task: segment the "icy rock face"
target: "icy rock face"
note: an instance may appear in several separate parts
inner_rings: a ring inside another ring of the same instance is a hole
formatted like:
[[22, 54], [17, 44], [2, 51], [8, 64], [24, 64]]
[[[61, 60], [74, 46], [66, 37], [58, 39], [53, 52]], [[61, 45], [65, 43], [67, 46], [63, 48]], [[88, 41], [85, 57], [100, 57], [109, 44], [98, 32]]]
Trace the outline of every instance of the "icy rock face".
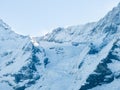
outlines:
[[24, 90], [28, 87], [35, 83], [41, 76], [40, 72], [37, 70], [39, 70], [38, 67], [43, 67], [45, 66], [41, 64], [44, 62], [42, 62], [45, 56], [45, 53], [43, 48], [39, 46], [35, 46], [30, 37], [26, 36], [19, 35], [12, 31], [9, 26], [5, 24], [1, 19], [0, 22], [0, 82], [2, 83], [6, 83], [11, 86], [14, 90]]
[[[108, 89], [113, 90], [119, 90], [116, 88], [119, 88], [119, 84], [117, 83], [116, 82], [116, 86], [114, 85], [110, 87], [114, 87], [112, 88], [111, 89], [107, 87], [105, 87], [110, 85], [110, 83], [114, 82], [112, 81], [116, 81], [118, 80], [119, 82], [120, 74], [120, 67], [119, 69], [120, 63], [120, 57], [119, 59], [120, 55], [119, 53], [120, 49], [120, 40], [118, 39], [114, 44], [106, 58], [105, 58], [99, 63], [97, 67], [92, 74], [90, 74], [86, 81], [86, 83], [78, 90], [89, 90], [87, 89], [93, 90], [91, 89], [96, 90], [98, 90], [96, 87], [99, 86], [99, 90], [101, 90], [103, 89], [104, 90]], [[106, 85], [104, 88], [104, 84], [106, 84]]]
[[120, 83], [119, 85], [120, 79], [120, 36], [120, 3], [117, 7], [113, 8], [113, 10], [109, 12], [106, 16], [97, 22], [93, 23], [89, 23], [84, 25], [72, 26], [67, 28], [63, 28], [59, 27], [52, 32], [42, 37], [31, 37], [27, 36], [19, 35], [12, 31], [10, 27], [0, 20], [0, 89], [6, 85], [6, 90], [43, 90], [109, 90], [120, 90]]
[[[110, 51], [106, 58], [105, 58], [102, 60], [101, 61], [98, 65], [97, 67], [92, 74], [90, 74], [86, 81], [85, 85], [84, 85], [79, 89], [82, 90], [87, 90], [95, 87], [98, 86], [105, 84], [111, 83], [114, 79], [118, 79], [120, 74], [119, 73], [120, 68], [118, 71], [116, 71], [110, 70], [113, 68], [110, 68], [110, 64], [111, 66], [115, 66], [115, 63], [112, 63], [117, 61], [119, 64], [119, 60], [120, 61], [118, 57], [119, 57], [118, 52], [119, 54], [119, 48], [120, 50], [119, 44], [120, 40], [117, 40], [113, 45], [113, 46]], [[117, 67], [116, 68], [117, 70]]]
[[44, 50], [43, 52], [43, 49], [41, 49], [37, 47], [36, 47], [31, 43], [29, 43], [27, 47], [26, 47], [22, 49], [26, 49], [25, 50], [24, 54], [28, 52], [30, 52], [30, 56], [28, 57], [27, 58], [25, 62], [26, 62], [26, 64], [22, 66], [18, 72], [12, 75], [14, 78], [16, 85], [14, 88], [16, 90], [23, 90], [28, 87], [31, 86], [31, 85], [37, 83], [35, 82], [41, 78], [41, 74], [40, 74], [38, 66], [39, 67], [40, 67], [42, 63], [41, 61], [42, 59], [40, 58], [45, 56]]

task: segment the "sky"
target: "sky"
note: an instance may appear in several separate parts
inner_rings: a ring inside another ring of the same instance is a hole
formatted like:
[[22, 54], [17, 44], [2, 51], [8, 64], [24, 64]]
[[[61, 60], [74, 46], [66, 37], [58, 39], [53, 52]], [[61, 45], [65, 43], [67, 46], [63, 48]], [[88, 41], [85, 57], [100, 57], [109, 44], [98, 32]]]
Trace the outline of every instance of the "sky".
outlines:
[[108, 12], [109, 11], [120, 2], [120, 0], [0, 0], [0, 18], [11, 27], [14, 32], [24, 35], [39, 36], [41, 36], [47, 33], [52, 31], [54, 28], [61, 27], [65, 27], [75, 25], [85, 24], [85, 23], [98, 21], [101, 18], [105, 16]]

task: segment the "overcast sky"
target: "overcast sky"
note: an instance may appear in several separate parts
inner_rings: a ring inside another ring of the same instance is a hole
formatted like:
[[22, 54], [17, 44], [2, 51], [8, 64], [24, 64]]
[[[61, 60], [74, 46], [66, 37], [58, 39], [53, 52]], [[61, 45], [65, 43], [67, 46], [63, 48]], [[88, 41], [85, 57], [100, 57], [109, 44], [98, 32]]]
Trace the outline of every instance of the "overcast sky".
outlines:
[[83, 24], [88, 22], [92, 22], [97, 21], [101, 18], [109, 11], [115, 6], [119, 3], [120, 0], [0, 0], [0, 18], [9, 25], [9, 26], [13, 28], [11, 29], [20, 34], [26, 35], [39, 36], [51, 31], [53, 28], [60, 27], [64, 27], [72, 25], [76, 25]]

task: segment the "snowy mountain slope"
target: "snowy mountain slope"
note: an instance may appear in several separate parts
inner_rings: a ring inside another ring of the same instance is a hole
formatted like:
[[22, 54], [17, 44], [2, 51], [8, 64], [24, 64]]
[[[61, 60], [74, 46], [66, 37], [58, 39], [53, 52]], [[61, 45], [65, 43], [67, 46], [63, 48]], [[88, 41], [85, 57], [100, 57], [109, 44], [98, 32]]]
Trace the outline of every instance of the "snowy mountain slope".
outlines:
[[94, 27], [96, 23], [88, 23], [84, 25], [72, 26], [71, 26], [67, 28], [63, 28], [59, 27], [55, 29], [54, 29], [52, 33], [49, 33], [44, 36], [40, 38], [40, 40], [44, 40], [52, 42], [52, 41], [60, 43], [65, 42], [70, 42], [71, 41], [76, 42], [80, 42], [84, 41], [87, 37], [86, 37], [90, 32], [90, 30]]
[[[30, 37], [26, 36], [19, 35], [13, 32], [1, 19], [0, 24], [0, 83], [1, 81], [0, 87], [1, 85], [0, 89], [2, 89], [2, 85], [5, 83], [9, 84], [11, 87], [12, 88], [16, 90], [20, 90], [25, 88], [28, 87], [36, 82], [40, 77], [40, 72], [38, 74], [37, 68], [41, 68], [45, 66], [41, 65], [43, 63], [45, 63], [41, 61], [43, 60], [45, 56], [44, 50], [43, 48], [39, 46], [35, 46], [33, 42]], [[41, 72], [43, 71], [41, 70]]]
[[[81, 84], [83, 84], [89, 75], [90, 74], [91, 74], [103, 58], [107, 56], [107, 54], [111, 48], [113, 43], [114, 43], [114, 40], [104, 48], [97, 56], [95, 55], [88, 55], [89, 50], [90, 50], [89, 46], [84, 45], [80, 45], [76, 47], [77, 46], [72, 46], [72, 44], [67, 44], [67, 47], [64, 43], [64, 45], [58, 44], [53, 47], [54, 44], [52, 44], [52, 47], [46, 44], [44, 45], [47, 45], [47, 49], [46, 47], [45, 49], [47, 53], [48, 58], [49, 56], [49, 63], [46, 67], [45, 76], [43, 76], [43, 79], [39, 81], [34, 85], [25, 90], [62, 90], [78, 90], [80, 88]], [[57, 50], [59, 46], [59, 54]], [[41, 43], [43, 46], [44, 44], [45, 42]], [[103, 52], [105, 54], [102, 56]], [[54, 50], [55, 52], [55, 53], [53, 52]], [[109, 49], [108, 47], [109, 45]], [[51, 49], [52, 48], [52, 51]], [[95, 60], [96, 59], [98, 60]]]
[[53, 32], [46, 35], [42, 37], [31, 37], [27, 36], [19, 35], [13, 32], [8, 25], [7, 25], [0, 19], [0, 89], [9, 90], [108, 90], [106, 89], [115, 90], [119, 90], [120, 88], [119, 81], [120, 83], [120, 67], [119, 69], [120, 63], [120, 26], [120, 4], [117, 6], [111, 11], [102, 19], [95, 23], [89, 23], [85, 25], [76, 26], [72, 26], [67, 28], [56, 28]]
[[[99, 64], [92, 74], [90, 75], [89, 76], [87, 80], [86, 79], [86, 84], [82, 86], [80, 90], [86, 90], [97, 86], [99, 87], [91, 90], [102, 90], [100, 89], [106, 90], [110, 87], [113, 87], [109, 90], [119, 90], [120, 87], [118, 81], [119, 83], [119, 79], [120, 73], [119, 74], [120, 69], [119, 67], [120, 63], [119, 58], [119, 53], [118, 55], [119, 51], [120, 47], [119, 48], [120, 42], [120, 40], [118, 40], [115, 42], [114, 43], [111, 49], [106, 58], [102, 59], [101, 63], [99, 63]], [[111, 85], [113, 84], [113, 85], [113, 86], [109, 86]], [[114, 86], [114, 85], [115, 84], [117, 85]], [[104, 86], [106, 87], [103, 87]]]
[[[58, 57], [58, 55], [56, 59], [54, 54], [50, 55], [50, 57], [55, 57], [52, 59], [50, 58], [49, 68], [51, 68], [54, 65], [55, 69], [53, 73], [58, 74], [58, 77], [54, 77], [55, 81], [52, 83], [50, 78], [50, 84], [49, 81], [46, 75], [46, 83], [43, 85], [32, 86], [34, 87], [29, 89], [29, 90], [33, 89], [48, 90], [78, 90], [78, 89], [82, 90], [86, 90], [91, 89], [100, 85], [108, 84], [109, 83], [113, 81], [113, 82], [117, 82], [111, 79], [113, 79], [113, 78], [110, 73], [110, 76], [109, 73], [111, 72], [113, 74], [111, 70], [108, 73], [105, 71], [110, 70], [106, 68], [106, 63], [104, 67], [103, 65], [105, 64], [101, 64], [106, 57], [107, 59], [110, 52], [115, 45], [114, 43], [119, 39], [120, 32], [119, 25], [120, 21], [118, 17], [120, 17], [119, 15], [120, 11], [120, 4], [116, 7], [111, 11], [103, 18], [98, 22], [93, 24], [89, 24], [90, 26], [88, 30], [87, 30], [83, 28], [84, 26], [80, 28], [81, 27], [74, 27], [70, 29], [70, 32], [68, 28], [64, 29], [65, 28], [59, 28], [55, 30], [50, 34], [47, 34], [46, 36], [39, 39], [38, 40], [39, 43], [42, 43], [42, 41], [47, 41], [50, 43], [55, 42], [61, 44], [59, 45], [64, 45], [65, 43], [69, 43], [68, 48], [71, 44], [72, 45], [76, 47], [80, 47], [77, 49], [82, 50], [79, 52], [75, 51], [78, 55], [74, 55], [73, 59], [75, 61], [72, 61], [72, 59], [70, 57], [68, 58], [67, 65], [65, 64], [64, 67], [65, 68], [69, 68], [65, 71], [71, 71], [64, 79], [65, 75], [62, 79], [60, 75], [56, 70], [61, 71], [59, 69], [61, 69], [63, 66], [59, 65], [64, 63], [67, 58], [64, 59], [64, 56], [60, 56], [61, 60], [64, 60], [64, 61], [60, 62], [57, 64], [54, 64], [50, 67], [50, 65], [53, 61], [55, 63], [54, 59], [59, 61]], [[94, 73], [99, 73], [97, 72], [93, 72], [97, 70], [97, 69], [102, 72], [98, 72], [103, 74], [99, 76], [94, 75]], [[103, 78], [102, 80], [104, 81], [99, 82], [99, 78], [100, 80], [102, 76]], [[105, 68], [107, 70], [101, 70], [101, 67]], [[66, 66], [68, 65], [71, 65], [72, 63], [73, 68], [72, 68], [69, 66]], [[66, 51], [73, 52], [75, 52], [73, 51], [69, 51], [71, 49], [69, 49]], [[37, 84], [40, 84], [40, 82], [44, 82], [45, 81], [41, 81]], [[64, 69], [62, 69], [62, 73], [64, 72]], [[72, 32], [72, 34], [70, 34], [71, 30]], [[91, 79], [91, 78], [93, 78], [93, 82]], [[78, 34], [78, 33], [82, 33], [83, 34]], [[104, 72], [106, 72], [105, 74], [104, 76]], [[69, 77], [69, 81], [68, 79], [67, 77]], [[96, 80], [98, 81], [94, 81], [94, 79]], [[72, 72], [72, 75], [68, 75], [71, 74]], [[50, 76], [53, 77], [54, 75]], [[106, 81], [103, 80], [104, 78]], [[47, 44], [48, 46], [50, 45], [48, 44]], [[67, 48], [68, 47], [64, 48], [67, 49]], [[51, 54], [51, 53], [52, 52], [48, 53]], [[59, 68], [57, 70], [58, 66]], [[113, 90], [112, 87], [111, 90]], [[86, 82], [89, 81], [91, 82]]]

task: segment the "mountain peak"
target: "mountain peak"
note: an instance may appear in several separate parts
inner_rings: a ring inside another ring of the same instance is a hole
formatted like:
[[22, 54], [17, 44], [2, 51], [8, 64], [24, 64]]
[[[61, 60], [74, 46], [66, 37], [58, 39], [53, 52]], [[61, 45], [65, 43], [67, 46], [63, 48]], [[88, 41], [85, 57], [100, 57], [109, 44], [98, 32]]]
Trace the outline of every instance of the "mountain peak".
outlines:
[[106, 19], [103, 21], [106, 21], [108, 23], [113, 23], [117, 25], [119, 25], [120, 23], [120, 3], [110, 11], [103, 19]]
[[7, 25], [1, 18], [0, 20], [0, 27], [4, 28], [4, 30], [9, 30], [12, 29], [8, 26], [10, 25]]

